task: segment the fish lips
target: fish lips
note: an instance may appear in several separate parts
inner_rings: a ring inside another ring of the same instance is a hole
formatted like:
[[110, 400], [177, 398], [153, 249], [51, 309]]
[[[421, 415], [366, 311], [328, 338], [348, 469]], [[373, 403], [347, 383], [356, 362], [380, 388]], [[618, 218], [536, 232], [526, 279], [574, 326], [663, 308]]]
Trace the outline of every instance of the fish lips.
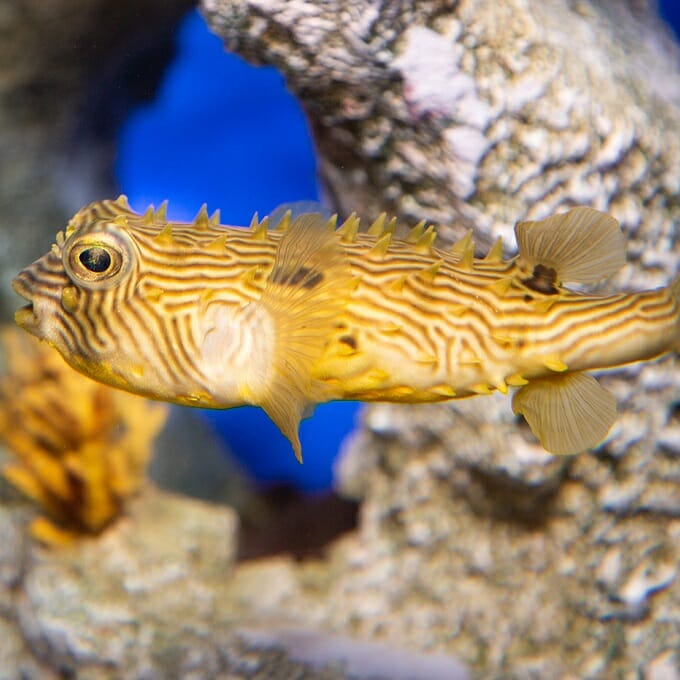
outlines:
[[12, 281], [12, 288], [18, 295], [28, 301], [29, 303], [16, 310], [14, 317], [16, 323], [25, 330], [35, 335], [38, 335], [38, 319], [34, 309], [32, 289], [34, 281], [29, 267], [21, 271]]

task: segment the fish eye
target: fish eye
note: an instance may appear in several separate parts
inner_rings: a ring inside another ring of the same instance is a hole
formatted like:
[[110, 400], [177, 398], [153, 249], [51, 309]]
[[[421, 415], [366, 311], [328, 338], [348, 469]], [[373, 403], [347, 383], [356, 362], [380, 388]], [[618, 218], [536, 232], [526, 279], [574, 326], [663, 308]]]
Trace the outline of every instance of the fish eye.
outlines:
[[76, 237], [65, 245], [63, 256], [63, 264], [70, 279], [77, 285], [91, 289], [102, 289], [109, 288], [117, 284], [130, 269], [131, 259], [130, 246], [122, 235], [109, 231], [103, 231], [97, 234], [91, 233]]
[[79, 259], [83, 266], [91, 272], [96, 273], [103, 273], [108, 270], [112, 263], [112, 259], [109, 253], [104, 248], [97, 246], [83, 250], [79, 255]]

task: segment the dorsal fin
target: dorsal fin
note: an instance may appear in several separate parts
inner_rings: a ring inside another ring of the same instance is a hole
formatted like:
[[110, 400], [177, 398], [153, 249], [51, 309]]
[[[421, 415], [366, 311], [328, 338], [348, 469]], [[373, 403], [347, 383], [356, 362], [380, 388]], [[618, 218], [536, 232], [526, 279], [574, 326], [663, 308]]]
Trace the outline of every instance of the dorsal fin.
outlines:
[[266, 216], [260, 223], [257, 213], [255, 213], [250, 223], [249, 232], [253, 239], [260, 241], [265, 241], [267, 238], [267, 233], [269, 225], [269, 221]]
[[[308, 200], [301, 200], [299, 201], [288, 202], [278, 206], [268, 215], [269, 219], [269, 225], [272, 230], [277, 229], [284, 230], [288, 228], [290, 221], [307, 214], [318, 214], [325, 218], [330, 218], [332, 214], [330, 210], [318, 201]], [[283, 220], [285, 229], [280, 224]]]
[[260, 301], [273, 319], [275, 331], [275, 350], [269, 378], [262, 394], [254, 395], [255, 399], [291, 442], [297, 458], [301, 461], [301, 449], [298, 434], [299, 423], [308, 407], [321, 399], [321, 388], [312, 378], [312, 367], [320, 358], [351, 293], [357, 286], [337, 235], [329, 226], [330, 222], [319, 214], [304, 214], [294, 220], [280, 241], [273, 266]]
[[154, 224], [155, 216], [155, 211], [153, 206], [149, 205], [141, 217], [141, 220], [144, 225], [150, 225]]
[[352, 213], [341, 225], [337, 230], [337, 233], [343, 242], [348, 243], [352, 243], [356, 241], [359, 229], [360, 221], [356, 214]]
[[484, 262], [491, 264], [501, 263], [503, 260], [503, 239], [500, 237], [498, 237], [491, 248], [487, 254], [484, 258]]
[[564, 455], [575, 454], [595, 446], [606, 436], [616, 417], [616, 401], [613, 395], [605, 389], [590, 375], [578, 372], [557, 374], [544, 378], [534, 379], [517, 391], [512, 400], [513, 412], [522, 414], [533, 432], [548, 452]]
[[172, 223], [166, 222], [164, 227], [158, 232], [154, 238], [159, 243], [163, 245], [171, 245], [174, 241], [173, 236]]
[[625, 263], [625, 241], [617, 220], [607, 214], [588, 207], [576, 207], [564, 213], [554, 215], [543, 220], [520, 222], [514, 227], [521, 261], [532, 272], [539, 266], [540, 271], [554, 270], [555, 283], [567, 282], [585, 284], [593, 283], [616, 273]]
[[379, 258], [384, 257], [392, 241], [392, 235], [390, 232], [386, 232], [383, 236], [378, 239], [368, 253], [369, 256], [374, 256]]
[[425, 254], [429, 253], [436, 238], [437, 234], [434, 226], [430, 224], [414, 245], [414, 250]]
[[131, 210], [128, 200], [127, 196], [124, 194], [120, 194], [113, 202], [119, 207], [129, 211]]
[[416, 244], [423, 234], [427, 223], [426, 220], [423, 219], [414, 226], [407, 234], [404, 239], [407, 242], [411, 244]]
[[379, 214], [377, 218], [373, 222], [366, 231], [367, 235], [372, 236], [378, 238], [382, 236], [385, 230], [385, 226], [386, 222], [387, 214], [384, 212]]
[[161, 223], [165, 223], [167, 220], [167, 215], [168, 201], [166, 198], [160, 205], [156, 211], [155, 216], [155, 221]]
[[193, 224], [196, 228], [201, 229], [206, 229], [209, 225], [209, 217], [206, 203], [203, 203], [196, 216], [194, 219]]

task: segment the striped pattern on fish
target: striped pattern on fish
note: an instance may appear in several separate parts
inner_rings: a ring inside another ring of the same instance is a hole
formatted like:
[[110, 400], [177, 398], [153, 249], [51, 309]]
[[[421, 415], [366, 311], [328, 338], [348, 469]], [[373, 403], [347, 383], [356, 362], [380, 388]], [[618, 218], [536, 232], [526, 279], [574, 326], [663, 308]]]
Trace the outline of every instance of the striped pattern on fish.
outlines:
[[210, 408], [255, 404], [264, 408], [288, 438], [300, 458], [298, 424], [307, 407], [330, 400], [429, 402], [519, 388], [513, 398], [514, 411], [522, 413], [547, 450], [570, 454], [594, 446], [605, 437], [616, 415], [614, 398], [585, 372], [649, 359], [674, 350], [678, 343], [679, 285], [637, 293], [594, 295], [569, 290], [563, 282], [589, 284], [615, 273], [625, 261], [624, 238], [614, 218], [584, 206], [537, 222], [517, 224], [518, 256], [505, 260], [499, 240], [484, 258], [475, 258], [471, 233], [446, 251], [435, 246], [435, 230], [421, 222], [403, 239], [394, 237], [395, 222], [382, 215], [362, 233], [354, 215], [336, 229], [335, 221], [313, 213], [284, 218], [275, 230], [255, 217], [249, 229], [219, 225], [219, 212], [209, 217], [204, 207], [192, 224], [168, 222], [164, 207], [138, 215], [122, 197], [90, 204], [77, 213], [47, 254], [22, 271], [14, 280], [15, 291], [31, 302], [15, 315], [20, 326], [54, 345], [72, 366], [95, 379], [157, 399]]

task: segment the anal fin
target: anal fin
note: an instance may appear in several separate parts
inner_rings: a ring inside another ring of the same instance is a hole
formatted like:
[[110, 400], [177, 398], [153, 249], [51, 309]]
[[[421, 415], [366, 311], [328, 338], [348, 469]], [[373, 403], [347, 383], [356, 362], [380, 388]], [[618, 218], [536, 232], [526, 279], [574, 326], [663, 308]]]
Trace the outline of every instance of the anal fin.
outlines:
[[599, 384], [596, 379], [588, 374], [573, 372], [532, 380], [514, 394], [512, 405], [514, 413], [523, 415], [533, 432], [547, 451], [561, 455], [575, 454], [595, 446], [607, 435], [616, 417], [616, 401], [613, 395]]
[[275, 333], [273, 358], [268, 379], [260, 393], [253, 395], [253, 402], [260, 405], [290, 441], [298, 459], [302, 460], [298, 429], [300, 421], [311, 406], [324, 399], [324, 385], [312, 378], [312, 368], [321, 357], [335, 329], [338, 317], [343, 311], [356, 284], [339, 240], [324, 217], [318, 214], [305, 214], [294, 220], [280, 241], [273, 268], [262, 295], [261, 301], [272, 319]]

